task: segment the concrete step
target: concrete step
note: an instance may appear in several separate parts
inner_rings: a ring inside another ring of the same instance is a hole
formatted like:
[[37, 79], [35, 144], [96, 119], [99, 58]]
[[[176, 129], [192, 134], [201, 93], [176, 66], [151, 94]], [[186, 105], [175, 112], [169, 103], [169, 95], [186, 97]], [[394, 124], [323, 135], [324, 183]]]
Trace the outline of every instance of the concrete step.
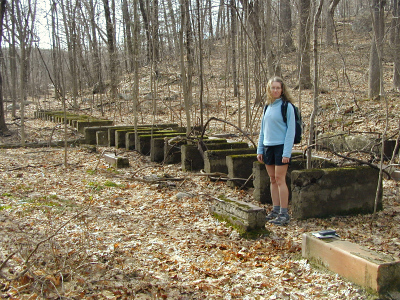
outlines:
[[226, 221], [237, 228], [241, 231], [250, 231], [260, 229], [264, 229], [266, 220], [265, 219], [266, 216], [265, 209], [254, 205], [250, 203], [245, 202], [230, 198], [219, 196], [221, 197], [216, 198], [212, 198], [212, 203], [210, 206], [210, 212], [213, 216], [225, 221]]
[[400, 261], [386, 254], [376, 252], [351, 242], [343, 240], [337, 237], [324, 239], [317, 238], [311, 233], [303, 234], [302, 251], [303, 256], [311, 261], [323, 266], [357, 284], [382, 294], [393, 291], [400, 291]]

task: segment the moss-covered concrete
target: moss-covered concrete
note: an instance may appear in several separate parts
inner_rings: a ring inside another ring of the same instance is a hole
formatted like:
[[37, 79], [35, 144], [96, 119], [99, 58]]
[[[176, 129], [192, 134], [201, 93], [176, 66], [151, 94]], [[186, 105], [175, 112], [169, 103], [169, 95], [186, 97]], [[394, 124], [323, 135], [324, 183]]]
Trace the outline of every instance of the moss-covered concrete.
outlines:
[[[316, 217], [327, 217], [335, 215], [366, 214], [374, 212], [376, 190], [378, 182], [379, 171], [367, 166], [358, 166], [360, 167], [296, 170], [291, 173], [292, 207], [293, 217], [302, 219]], [[378, 197], [377, 209], [382, 209], [382, 192]]]
[[262, 208], [249, 203], [244, 202], [224, 196], [225, 195], [221, 195], [217, 198], [214, 198], [210, 207], [210, 212], [213, 216], [225, 221], [237, 229], [241, 232], [249, 232], [255, 230], [265, 229], [265, 210]]

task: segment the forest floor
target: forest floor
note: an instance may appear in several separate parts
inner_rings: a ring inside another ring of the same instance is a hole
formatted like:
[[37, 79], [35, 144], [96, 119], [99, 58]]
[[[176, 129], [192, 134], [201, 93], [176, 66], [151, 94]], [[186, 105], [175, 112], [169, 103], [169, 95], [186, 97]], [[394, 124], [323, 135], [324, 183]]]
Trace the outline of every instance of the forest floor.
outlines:
[[[267, 224], [266, 228], [271, 234], [254, 239], [245, 239], [229, 226], [213, 218], [209, 212], [210, 199], [222, 194], [242, 201], [253, 202], [251, 189], [243, 190], [229, 188], [224, 182], [212, 181], [200, 174], [183, 172], [180, 165], [166, 165], [150, 162], [150, 158], [136, 152], [98, 147], [95, 153], [88, 148], [76, 146], [67, 149], [44, 147], [40, 148], [18, 147], [0, 149], [0, 298], [21, 299], [280, 299], [378, 299], [375, 295], [333, 273], [312, 264], [301, 256], [302, 233], [330, 228], [335, 229], [341, 238], [400, 259], [400, 196], [399, 183], [391, 180], [383, 180], [383, 208], [372, 222], [372, 215], [336, 216], [324, 219], [291, 220], [289, 226], [281, 227]], [[361, 77], [352, 87], [358, 92], [357, 101], [353, 100], [351, 90], [333, 88], [321, 96], [318, 129], [322, 131], [383, 133], [389, 110], [387, 136], [398, 137], [399, 94], [392, 91], [386, 100], [365, 100], [365, 82]], [[178, 85], [171, 72], [165, 71], [166, 76], [160, 84], [158, 97], [165, 100], [157, 115], [151, 115], [150, 90], [142, 89], [140, 122], [145, 124], [178, 122], [184, 116]], [[43, 142], [64, 139], [63, 129], [54, 123], [33, 118], [33, 111], [39, 108], [59, 109], [61, 104], [44, 99], [28, 106], [25, 127], [27, 142]], [[237, 102], [230, 92], [224, 97], [224, 91], [215, 89], [210, 83], [209, 89], [218, 101], [208, 103], [206, 114], [236, 123], [238, 109]], [[130, 167], [116, 170], [107, 165], [101, 155], [107, 150], [129, 157]], [[132, 124], [133, 116], [128, 107], [120, 109], [114, 107], [104, 111], [104, 117], [115, 120], [116, 124]], [[12, 136], [0, 138], [0, 144], [20, 143], [20, 120], [11, 119], [8, 113], [7, 122]], [[302, 113], [306, 126], [312, 109], [312, 91], [302, 91]], [[235, 139], [245, 140], [235, 129], [218, 124], [209, 127], [207, 134], [234, 133], [239, 136]], [[98, 95], [84, 112], [101, 116], [100, 110], [93, 109], [98, 100]], [[77, 132], [69, 127], [67, 139], [80, 138]], [[143, 86], [149, 86], [150, 77], [142, 75]], [[370, 160], [365, 154], [357, 153], [355, 157]], [[338, 160], [331, 153], [318, 153]], [[127, 79], [121, 90], [129, 90]], [[172, 178], [161, 183], [156, 178]], [[271, 206], [255, 203], [269, 210]], [[82, 99], [81, 108], [88, 104]], [[305, 150], [304, 142], [298, 149]]]

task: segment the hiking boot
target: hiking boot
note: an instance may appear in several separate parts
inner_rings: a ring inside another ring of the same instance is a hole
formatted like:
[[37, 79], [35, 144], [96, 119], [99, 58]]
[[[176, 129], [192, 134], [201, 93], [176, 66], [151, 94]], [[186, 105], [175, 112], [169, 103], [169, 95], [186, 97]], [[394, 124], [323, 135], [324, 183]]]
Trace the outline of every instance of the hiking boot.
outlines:
[[266, 221], [269, 221], [277, 218], [279, 214], [280, 213], [274, 212], [276, 211], [271, 211], [266, 217]]
[[274, 219], [269, 221], [269, 223], [270, 223], [281, 226], [289, 224], [290, 220], [290, 216], [287, 214], [280, 214]]

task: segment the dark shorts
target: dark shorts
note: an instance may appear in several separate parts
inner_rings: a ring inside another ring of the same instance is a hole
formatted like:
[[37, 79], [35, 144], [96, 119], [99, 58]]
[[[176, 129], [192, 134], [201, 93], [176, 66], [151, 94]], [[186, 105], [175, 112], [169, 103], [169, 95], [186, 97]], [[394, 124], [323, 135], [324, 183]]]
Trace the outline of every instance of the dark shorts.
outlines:
[[282, 158], [284, 145], [282, 144], [283, 145], [269, 146], [264, 146], [263, 159], [265, 164], [268, 165], [284, 165], [286, 164], [282, 163]]

